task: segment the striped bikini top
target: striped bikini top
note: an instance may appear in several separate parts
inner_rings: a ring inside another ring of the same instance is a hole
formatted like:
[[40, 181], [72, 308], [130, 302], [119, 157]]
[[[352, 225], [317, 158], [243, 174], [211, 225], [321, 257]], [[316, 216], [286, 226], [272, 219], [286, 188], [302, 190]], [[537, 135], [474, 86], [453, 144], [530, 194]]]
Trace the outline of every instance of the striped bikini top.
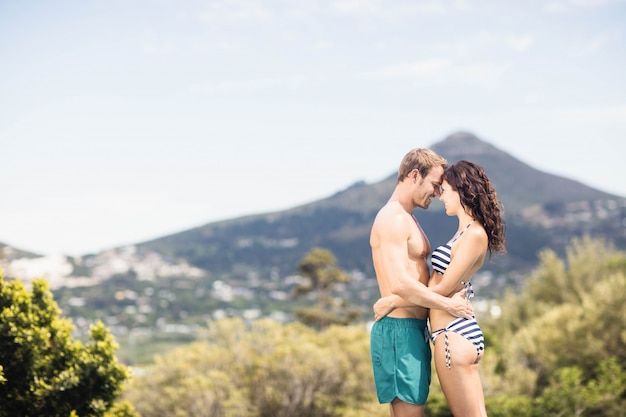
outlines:
[[463, 228], [459, 233], [455, 234], [452, 239], [445, 244], [438, 247], [434, 250], [431, 256], [431, 265], [433, 270], [439, 273], [443, 274], [446, 270], [450, 263], [451, 257], [451, 247], [454, 242], [459, 239], [462, 235], [471, 225], [475, 221], [472, 221]]

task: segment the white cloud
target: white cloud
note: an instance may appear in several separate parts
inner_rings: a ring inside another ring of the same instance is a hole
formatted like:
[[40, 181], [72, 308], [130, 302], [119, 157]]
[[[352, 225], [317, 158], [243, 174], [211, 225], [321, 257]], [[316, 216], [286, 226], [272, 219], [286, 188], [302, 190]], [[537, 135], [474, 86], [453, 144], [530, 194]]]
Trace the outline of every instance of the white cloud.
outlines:
[[522, 35], [520, 36], [510, 36], [506, 38], [505, 43], [507, 46], [516, 51], [520, 51], [521, 52], [529, 49], [532, 44], [534, 40], [533, 36], [529, 35]]
[[415, 88], [427, 85], [457, 83], [465, 85], [485, 87], [491, 89], [496, 88], [500, 83], [503, 74], [509, 69], [510, 65], [506, 64], [481, 63], [465, 64], [458, 64], [446, 59], [435, 59], [392, 65], [378, 69], [358, 73], [354, 75], [354, 79], [365, 81], [412, 81]]
[[556, 1], [552, 1], [554, 2], [549, 2], [544, 4], [543, 6], [543, 10], [547, 12], [557, 13], [562, 12], [567, 10], [567, 5], [562, 2]]
[[524, 102], [528, 104], [534, 104], [538, 103], [543, 102], [546, 98], [545, 94], [537, 92], [529, 92], [524, 98]]
[[459, 37], [452, 41], [441, 43], [434, 43], [431, 48], [433, 50], [446, 55], [446, 56], [463, 57], [471, 56], [479, 51], [481, 51], [492, 47], [497, 43], [498, 37], [494, 34], [486, 32], [481, 32], [476, 34]]
[[615, 30], [614, 31], [601, 33], [593, 36], [581, 44], [576, 46], [576, 52], [583, 55], [595, 53], [604, 49], [608, 47], [612, 43], [619, 43], [622, 37], [621, 35], [621, 31]]
[[243, 48], [241, 44], [237, 42], [225, 40], [219, 40], [214, 43], [215, 47], [220, 50], [225, 51], [238, 51], [242, 49]]
[[261, 0], [223, 0], [207, 2], [203, 9], [196, 13], [197, 18], [206, 22], [242, 22], [271, 23], [282, 17], [309, 18], [318, 15], [329, 13], [333, 15], [348, 16], [356, 18], [392, 20], [403, 19], [420, 14], [442, 14], [456, 10], [464, 11], [468, 9], [468, 3], [464, 0], [351, 0], [315, 0], [283, 1], [269, 2]]
[[147, 55], [170, 55], [176, 53], [178, 50], [177, 46], [172, 42], [161, 42], [150, 40], [146, 40], [143, 44], [141, 48], [143, 53]]
[[212, 1], [206, 2], [205, 8], [197, 14], [199, 19], [206, 22], [221, 22], [225, 21], [230, 22], [256, 22], [265, 23], [273, 21], [276, 18], [275, 11], [268, 7], [264, 1], [250, 0], [229, 0], [225, 1]]
[[463, 0], [408, 0], [403, 1], [399, 0], [331, 0], [329, 4], [331, 13], [342, 15], [347, 15], [362, 18], [378, 18], [386, 20], [393, 20], [404, 19], [418, 15], [442, 15], [454, 11], [467, 11], [469, 7], [467, 1]]
[[563, 109], [556, 112], [556, 114], [560, 121], [569, 122], [574, 121], [588, 123], [626, 123], [626, 105], [622, 105], [620, 106], [594, 107], [589, 107], [585, 108], [581, 107], [577, 108]]
[[339, 14], [358, 15], [372, 15], [380, 13], [382, 8], [382, 0], [331, 0], [329, 4], [331, 10]]
[[373, 70], [362, 72], [355, 74], [354, 78], [358, 80], [381, 81], [428, 78], [436, 76], [449, 67], [450, 63], [448, 60], [435, 58], [427, 60], [410, 63], [404, 63], [392, 65]]
[[[357, 18], [370, 18], [388, 20], [404, 19], [418, 15], [440, 15], [455, 11], [468, 12], [470, 3], [466, 0], [300, 0], [296, 1], [286, 0], [271, 1], [257, 0], [218, 0], [207, 2], [202, 11], [194, 13], [200, 20], [210, 22], [222, 21], [233, 22], [259, 22], [263, 23], [272, 22], [282, 16], [301, 18], [309, 18], [313, 16], [330, 13], [334, 15], [349, 16]], [[193, 13], [185, 12], [178, 12], [179, 17], [186, 18]]]
[[316, 49], [330, 49], [332, 48], [334, 44], [333, 42], [325, 41], [318, 41], [314, 43], [313, 47]]
[[240, 92], [265, 90], [282, 89], [296, 90], [301, 88], [310, 81], [309, 77], [298, 75], [284, 77], [268, 77], [238, 81], [225, 81], [214, 84], [196, 84], [191, 87], [191, 91], [195, 93], [217, 93]]
[[570, 0], [570, 4], [574, 6], [581, 7], [599, 7], [611, 4], [620, 3], [624, 3], [624, 0]]
[[626, 2], [623, 0], [564, 0], [560, 1], [554, 1], [543, 4], [543, 10], [549, 12], [556, 12], [554, 13], [565, 12], [577, 8], [590, 8], [607, 6], [609, 5], [622, 3]]
[[470, 57], [479, 54], [489, 53], [499, 48], [504, 48], [518, 52], [522, 52], [530, 48], [534, 42], [534, 37], [529, 34], [518, 35], [512, 34], [504, 34], [493, 32], [482, 31], [475, 34], [468, 34], [448, 42], [433, 43], [430, 49], [439, 54], [445, 54], [445, 56], [462, 57]]
[[142, 37], [141, 51], [147, 55], [157, 55], [166, 56], [170, 55], [187, 56], [196, 56], [205, 55], [215, 51], [228, 52], [236, 52], [241, 51], [245, 48], [241, 43], [235, 40], [204, 38], [189, 38], [173, 37], [169, 34], [159, 35], [153, 31], [146, 31]]
[[469, 65], [455, 66], [454, 68], [452, 80], [466, 85], [477, 86], [493, 89], [497, 88], [500, 84], [503, 74], [510, 68], [509, 64], [478, 63]]

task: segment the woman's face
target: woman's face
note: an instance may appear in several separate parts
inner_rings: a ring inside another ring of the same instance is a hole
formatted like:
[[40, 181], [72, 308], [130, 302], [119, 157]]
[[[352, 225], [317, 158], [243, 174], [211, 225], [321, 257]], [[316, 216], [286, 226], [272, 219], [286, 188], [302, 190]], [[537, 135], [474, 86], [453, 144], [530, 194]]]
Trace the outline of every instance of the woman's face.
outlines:
[[460, 201], [460, 196], [458, 192], [453, 190], [448, 182], [444, 180], [441, 187], [442, 190], [439, 198], [444, 204], [447, 216], [452, 216], [457, 215], [463, 212], [463, 208]]

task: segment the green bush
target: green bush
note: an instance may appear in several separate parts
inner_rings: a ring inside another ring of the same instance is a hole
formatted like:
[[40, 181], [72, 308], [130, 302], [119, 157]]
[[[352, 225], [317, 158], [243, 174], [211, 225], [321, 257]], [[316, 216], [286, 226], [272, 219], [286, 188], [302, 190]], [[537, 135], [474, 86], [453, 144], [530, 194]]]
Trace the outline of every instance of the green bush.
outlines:
[[35, 280], [32, 285], [32, 292], [27, 290], [19, 279], [5, 283], [0, 270], [0, 366], [1, 370], [0, 387], [0, 417], [67, 417], [73, 414], [80, 417], [102, 416], [109, 409], [120, 392], [122, 383], [128, 377], [127, 370], [117, 362], [115, 355], [116, 345], [104, 325], [100, 322], [92, 326], [88, 343], [84, 344], [71, 338], [73, 327], [69, 319], [63, 319], [45, 280]]

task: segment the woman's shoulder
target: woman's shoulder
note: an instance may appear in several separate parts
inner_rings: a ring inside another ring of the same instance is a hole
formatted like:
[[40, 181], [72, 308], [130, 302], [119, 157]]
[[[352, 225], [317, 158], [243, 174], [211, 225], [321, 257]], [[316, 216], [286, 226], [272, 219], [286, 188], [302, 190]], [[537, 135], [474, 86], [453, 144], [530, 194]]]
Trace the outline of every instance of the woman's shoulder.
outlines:
[[479, 224], [475, 224], [474, 227], [471, 227], [467, 230], [465, 238], [471, 243], [475, 244], [488, 245], [488, 238], [487, 233], [483, 227]]

